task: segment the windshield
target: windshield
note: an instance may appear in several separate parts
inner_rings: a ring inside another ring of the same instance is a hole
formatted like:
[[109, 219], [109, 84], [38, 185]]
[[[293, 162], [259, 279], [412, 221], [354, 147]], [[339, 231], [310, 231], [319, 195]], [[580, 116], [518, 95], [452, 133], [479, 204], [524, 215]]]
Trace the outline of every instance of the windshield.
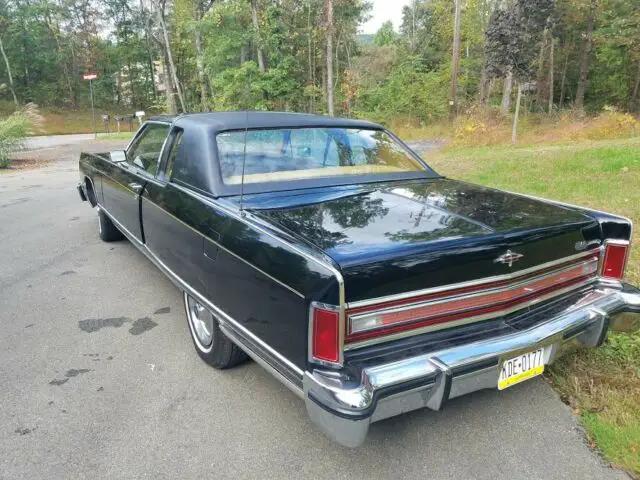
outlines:
[[[382, 130], [334, 128], [280, 128], [274, 129], [222, 132], [216, 136], [222, 179], [226, 185], [239, 185], [242, 181], [244, 159], [244, 184], [310, 179], [324, 177], [352, 175], [378, 175], [388, 173], [417, 172], [425, 171], [426, 167], [419, 161], [403, 146]], [[245, 135], [246, 137], [246, 161], [245, 158]]]

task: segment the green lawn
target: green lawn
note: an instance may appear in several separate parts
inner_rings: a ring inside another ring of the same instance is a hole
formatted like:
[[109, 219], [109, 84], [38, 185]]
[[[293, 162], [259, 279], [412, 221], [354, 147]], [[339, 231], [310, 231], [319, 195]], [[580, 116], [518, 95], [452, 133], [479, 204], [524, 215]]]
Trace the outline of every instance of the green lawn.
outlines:
[[[565, 145], [450, 149], [425, 157], [439, 173], [452, 177], [504, 189], [521, 192], [591, 207], [623, 215], [632, 219], [636, 225], [640, 225], [640, 138]], [[550, 368], [547, 376], [579, 417], [591, 441], [597, 445], [611, 463], [640, 477], [640, 368], [640, 334], [629, 335], [611, 334], [604, 348], [580, 351], [575, 355], [564, 357]], [[626, 274], [627, 281], [640, 285], [640, 255], [639, 228], [634, 230], [634, 244]]]

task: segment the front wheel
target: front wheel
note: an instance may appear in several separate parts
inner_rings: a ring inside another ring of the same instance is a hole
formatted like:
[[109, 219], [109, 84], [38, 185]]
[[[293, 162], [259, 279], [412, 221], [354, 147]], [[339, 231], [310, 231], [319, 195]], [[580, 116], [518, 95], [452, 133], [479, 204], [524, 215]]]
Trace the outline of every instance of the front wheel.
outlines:
[[246, 360], [247, 358], [246, 354], [227, 337], [224, 334], [220, 329], [216, 318], [210, 310], [186, 292], [184, 292], [184, 301], [190, 333], [196, 350], [201, 358], [207, 363], [215, 368], [220, 369], [230, 368]]

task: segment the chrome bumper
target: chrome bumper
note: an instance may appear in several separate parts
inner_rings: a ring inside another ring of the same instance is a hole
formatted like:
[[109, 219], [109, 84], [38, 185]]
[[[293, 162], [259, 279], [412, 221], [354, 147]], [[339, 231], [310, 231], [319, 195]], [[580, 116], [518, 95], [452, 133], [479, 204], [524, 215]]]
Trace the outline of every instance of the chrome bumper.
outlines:
[[303, 382], [304, 397], [309, 416], [326, 435], [344, 445], [355, 448], [364, 442], [370, 423], [424, 407], [439, 411], [446, 400], [482, 389], [496, 388], [502, 361], [543, 346], [551, 346], [547, 364], [552, 363], [558, 355], [560, 348], [571, 342], [587, 347], [597, 347], [603, 342], [608, 330], [632, 331], [640, 328], [640, 291], [631, 286], [623, 289], [601, 288], [586, 294], [572, 305], [553, 317], [526, 330], [520, 330], [501, 336], [363, 369], [360, 381], [356, 382], [337, 372], [318, 370], [305, 372]]

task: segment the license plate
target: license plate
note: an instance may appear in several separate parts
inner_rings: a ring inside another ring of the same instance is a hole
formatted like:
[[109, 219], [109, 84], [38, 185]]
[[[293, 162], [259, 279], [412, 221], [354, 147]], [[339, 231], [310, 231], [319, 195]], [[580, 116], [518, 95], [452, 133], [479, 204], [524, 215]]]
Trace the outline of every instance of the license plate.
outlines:
[[546, 356], [546, 348], [540, 348], [534, 351], [521, 354], [516, 357], [507, 360], [503, 362], [498, 383], [498, 389], [501, 390], [539, 375], [543, 374]]

